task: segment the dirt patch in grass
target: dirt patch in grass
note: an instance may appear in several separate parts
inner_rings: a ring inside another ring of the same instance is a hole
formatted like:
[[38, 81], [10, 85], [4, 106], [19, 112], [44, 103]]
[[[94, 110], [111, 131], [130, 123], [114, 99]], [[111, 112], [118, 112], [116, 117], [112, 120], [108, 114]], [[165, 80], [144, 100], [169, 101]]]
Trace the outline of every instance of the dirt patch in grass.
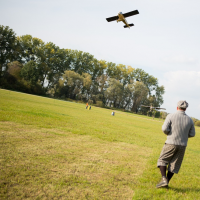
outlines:
[[147, 162], [148, 157], [151, 153], [151, 149], [131, 144], [116, 142], [108, 142], [91, 136], [79, 135], [64, 132], [54, 129], [40, 129], [25, 125], [8, 122], [0, 122], [0, 160], [1, 164], [0, 169], [0, 197], [8, 199], [22, 199], [26, 198], [33, 199], [132, 199], [134, 192], [134, 187], [143, 171]]

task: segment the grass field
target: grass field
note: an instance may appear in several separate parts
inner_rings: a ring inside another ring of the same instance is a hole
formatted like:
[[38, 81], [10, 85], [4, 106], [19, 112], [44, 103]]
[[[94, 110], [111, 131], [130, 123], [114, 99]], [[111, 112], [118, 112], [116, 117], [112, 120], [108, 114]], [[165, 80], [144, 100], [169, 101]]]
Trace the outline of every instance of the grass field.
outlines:
[[160, 178], [160, 174], [156, 166], [157, 161], [166, 138], [161, 129], [163, 121], [155, 120], [145, 116], [121, 112], [117, 111], [116, 116], [111, 116], [111, 110], [94, 107], [90, 110], [86, 110], [84, 104], [80, 104], [9, 91], [7, 90], [0, 90], [0, 199], [73, 199], [77, 200], [82, 199], [117, 199], [121, 200], [138, 199], [200, 199], [200, 133], [200, 129], [196, 127], [196, 137], [189, 140], [184, 160], [179, 174], [174, 176], [171, 181], [168, 189], [156, 189], [156, 185]]

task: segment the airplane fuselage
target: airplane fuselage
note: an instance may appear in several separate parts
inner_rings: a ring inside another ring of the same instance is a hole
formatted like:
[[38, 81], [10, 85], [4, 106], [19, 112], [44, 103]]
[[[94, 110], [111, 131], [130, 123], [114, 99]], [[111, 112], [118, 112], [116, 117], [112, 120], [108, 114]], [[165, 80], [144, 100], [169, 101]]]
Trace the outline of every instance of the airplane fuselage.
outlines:
[[122, 21], [126, 26], [130, 28], [128, 23], [124, 16], [123, 16], [122, 12], [119, 12], [118, 14], [119, 20], [118, 18], [117, 22]]

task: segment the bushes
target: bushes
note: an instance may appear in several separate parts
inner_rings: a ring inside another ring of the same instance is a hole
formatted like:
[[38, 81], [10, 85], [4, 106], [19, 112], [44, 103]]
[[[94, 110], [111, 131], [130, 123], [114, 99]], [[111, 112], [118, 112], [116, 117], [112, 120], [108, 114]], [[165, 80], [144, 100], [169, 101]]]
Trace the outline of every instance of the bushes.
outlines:
[[195, 125], [200, 127], [200, 120], [199, 120], [195, 122]]
[[96, 101], [96, 102], [95, 106], [100, 107], [104, 107], [104, 105], [102, 101]]
[[194, 124], [199, 120], [193, 117], [190, 118], [193, 120]]

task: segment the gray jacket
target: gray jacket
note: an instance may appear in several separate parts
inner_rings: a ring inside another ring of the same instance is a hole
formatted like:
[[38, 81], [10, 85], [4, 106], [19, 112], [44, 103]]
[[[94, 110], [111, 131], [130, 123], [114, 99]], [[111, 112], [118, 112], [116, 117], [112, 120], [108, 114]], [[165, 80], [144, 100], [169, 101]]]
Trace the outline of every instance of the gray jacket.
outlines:
[[167, 135], [167, 139], [165, 143], [170, 144], [185, 146], [187, 146], [187, 142], [189, 137], [194, 137], [195, 135], [195, 130], [193, 120], [183, 111], [178, 110], [177, 112], [168, 115], [162, 127], [162, 131]]

